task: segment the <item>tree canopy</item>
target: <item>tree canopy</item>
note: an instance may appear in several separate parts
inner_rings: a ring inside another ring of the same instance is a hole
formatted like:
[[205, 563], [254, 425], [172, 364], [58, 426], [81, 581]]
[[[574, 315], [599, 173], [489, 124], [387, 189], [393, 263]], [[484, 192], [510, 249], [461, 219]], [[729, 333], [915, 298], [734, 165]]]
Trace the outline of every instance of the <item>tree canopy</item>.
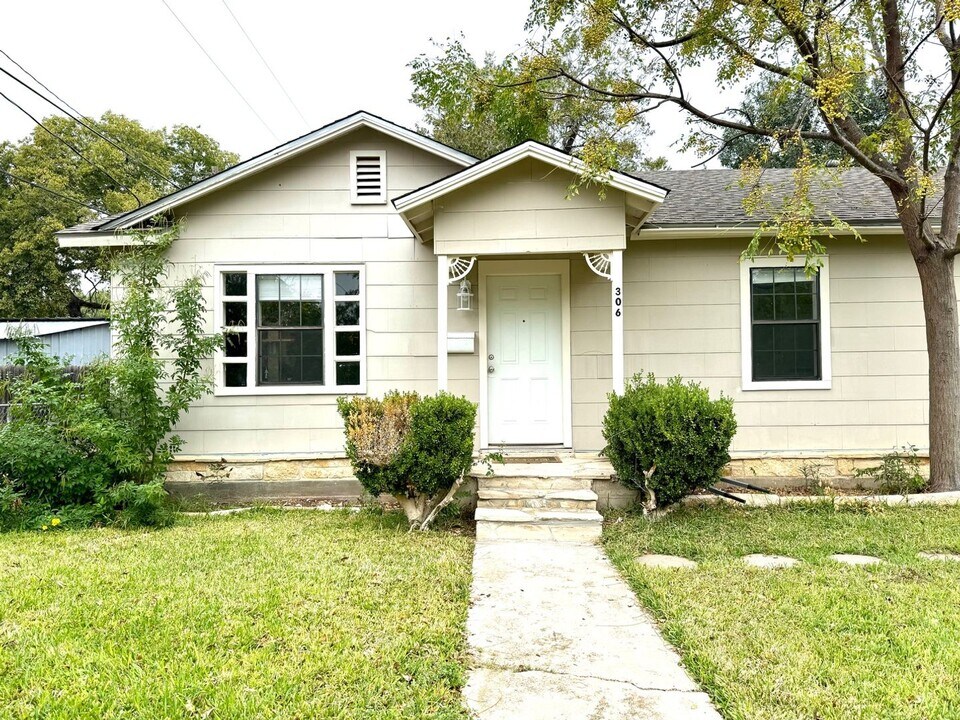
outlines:
[[95, 249], [59, 249], [54, 232], [103, 215], [130, 210], [228, 167], [239, 159], [197, 128], [181, 125], [155, 131], [119, 114], [106, 112], [98, 121], [85, 120], [94, 131], [64, 116], [48, 116], [30, 135], [17, 143], [0, 143], [0, 317], [36, 317], [79, 316], [83, 310], [102, 310], [102, 287], [107, 275], [107, 262]]
[[[425, 112], [425, 125], [420, 130], [438, 140], [480, 158], [485, 158], [529, 139], [540, 141], [575, 155], [602, 154], [603, 158], [620, 169], [629, 170], [663, 161], [643, 159], [643, 141], [649, 128], [641, 117], [628, 125], [618, 122], [611, 107], [580, 99], [570, 92], [572, 85], [562, 78], [552, 78], [530, 84], [524, 80], [520, 58], [511, 56], [499, 61], [489, 52], [479, 64], [459, 38], [436, 46], [437, 55], [422, 54], [412, 61], [413, 102]], [[572, 46], [565, 55], [572, 60], [576, 51]]]
[[[754, 152], [742, 159], [743, 183], [751, 188], [746, 207], [757, 215], [757, 231], [745, 254], [765, 252], [805, 257], [808, 271], [815, 273], [827, 244], [840, 233], [857, 235], [857, 231], [836, 217], [825, 217], [810, 199], [814, 183], [835, 182], [840, 175], [826, 168], [860, 165], [889, 191], [906, 246], [915, 260], [924, 304], [929, 373], [931, 486], [936, 489], [960, 488], [960, 348], [954, 260], [960, 249], [960, 4], [954, 0], [701, 0], [534, 0], [528, 24], [533, 39], [520, 63], [521, 78], [532, 87], [561, 83], [557, 97], [604, 107], [615, 120], [614, 132], [667, 105], [681, 110], [688, 121], [686, 144], [707, 159], [721, 154], [733, 136], [753, 139]], [[789, 147], [794, 155], [794, 190], [771, 200], [761, 172], [773, 151]], [[690, 73], [701, 67], [716, 71], [716, 92], [692, 92]], [[873, 90], [884, 111], [878, 116], [861, 112], [864, 93]], [[585, 155], [594, 176], [610, 166], [602, 153]], [[746, 87], [754, 89], [744, 108], [726, 99]], [[750, 102], [769, 99], [756, 114], [750, 112]], [[789, 102], [800, 102], [794, 113]]]

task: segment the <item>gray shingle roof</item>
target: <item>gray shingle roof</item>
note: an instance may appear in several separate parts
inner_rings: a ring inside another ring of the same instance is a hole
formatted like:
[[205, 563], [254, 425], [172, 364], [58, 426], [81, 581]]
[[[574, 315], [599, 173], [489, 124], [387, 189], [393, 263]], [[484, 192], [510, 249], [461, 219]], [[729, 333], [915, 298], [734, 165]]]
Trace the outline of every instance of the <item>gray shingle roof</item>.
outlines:
[[[669, 188], [670, 192], [662, 205], [654, 211], [644, 227], [649, 228], [689, 226], [712, 227], [716, 226], [757, 225], [764, 218], [748, 215], [743, 208], [743, 199], [751, 189], [740, 186], [741, 171], [734, 169], [698, 169], [694, 170], [670, 170], [640, 173], [641, 178]], [[835, 179], [812, 183], [811, 196], [822, 219], [829, 221], [831, 213], [855, 226], [898, 223], [895, 204], [887, 187], [867, 170], [856, 168], [841, 171], [839, 184]], [[772, 186], [771, 198], [776, 208], [780, 199], [793, 189], [793, 169], [771, 169], [764, 171], [761, 182]]]
[[59, 234], [67, 234], [93, 232], [97, 231], [101, 226], [112, 220], [121, 217], [126, 212], [97, 218], [72, 226], [60, 231]]

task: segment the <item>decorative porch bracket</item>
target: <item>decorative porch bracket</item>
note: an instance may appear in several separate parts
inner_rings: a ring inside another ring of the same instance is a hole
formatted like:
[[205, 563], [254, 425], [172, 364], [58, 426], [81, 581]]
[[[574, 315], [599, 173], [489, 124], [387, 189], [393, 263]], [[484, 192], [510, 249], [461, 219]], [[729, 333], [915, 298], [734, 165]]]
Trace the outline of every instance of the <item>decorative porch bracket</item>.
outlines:
[[448, 389], [448, 360], [447, 347], [448, 325], [448, 286], [456, 283], [463, 279], [473, 268], [476, 262], [476, 257], [467, 258], [461, 257], [450, 257], [446, 255], [437, 255], [437, 391], [444, 391]]
[[622, 394], [625, 386], [624, 371], [623, 274], [623, 250], [615, 250], [606, 252], [592, 253], [583, 253], [587, 265], [595, 274], [611, 282], [611, 339], [612, 361], [612, 388], [615, 393]]

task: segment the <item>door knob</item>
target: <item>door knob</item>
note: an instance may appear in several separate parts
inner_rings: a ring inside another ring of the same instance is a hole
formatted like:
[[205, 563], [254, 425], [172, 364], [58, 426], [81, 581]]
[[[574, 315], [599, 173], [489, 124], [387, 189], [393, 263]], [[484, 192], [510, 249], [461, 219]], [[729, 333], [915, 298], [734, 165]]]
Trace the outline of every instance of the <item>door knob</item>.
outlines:
[[495, 368], [491, 365], [489, 366], [488, 367], [488, 374], [492, 374], [495, 372]]

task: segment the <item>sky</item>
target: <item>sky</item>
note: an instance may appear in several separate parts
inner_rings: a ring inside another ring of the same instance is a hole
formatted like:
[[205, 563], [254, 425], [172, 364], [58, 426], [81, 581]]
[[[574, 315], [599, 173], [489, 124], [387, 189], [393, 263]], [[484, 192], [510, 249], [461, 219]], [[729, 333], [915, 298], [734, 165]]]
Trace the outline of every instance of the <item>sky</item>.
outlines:
[[[85, 115], [96, 117], [109, 108], [153, 128], [184, 124], [196, 126], [244, 159], [362, 108], [413, 129], [420, 119], [420, 110], [409, 101], [411, 90], [409, 62], [419, 54], [432, 52], [432, 41], [463, 35], [466, 46], [479, 57], [489, 50], [501, 57], [522, 47], [528, 4], [525, 0], [415, 0], [315, 1], [269, 0], [195, 0], [165, 0], [246, 99], [242, 100], [161, 0], [0, 0], [0, 48]], [[666, 155], [673, 168], [689, 167], [697, 159], [677, 153], [671, 146], [683, 126], [676, 113], [666, 111], [654, 116], [648, 155]], [[0, 140], [20, 140], [32, 130], [33, 122], [0, 97]], [[2, 74], [0, 90], [39, 118], [57, 111]], [[288, 100], [230, 15], [232, 10], [297, 106]], [[0, 55], [0, 67], [19, 74], [8, 60]]]

